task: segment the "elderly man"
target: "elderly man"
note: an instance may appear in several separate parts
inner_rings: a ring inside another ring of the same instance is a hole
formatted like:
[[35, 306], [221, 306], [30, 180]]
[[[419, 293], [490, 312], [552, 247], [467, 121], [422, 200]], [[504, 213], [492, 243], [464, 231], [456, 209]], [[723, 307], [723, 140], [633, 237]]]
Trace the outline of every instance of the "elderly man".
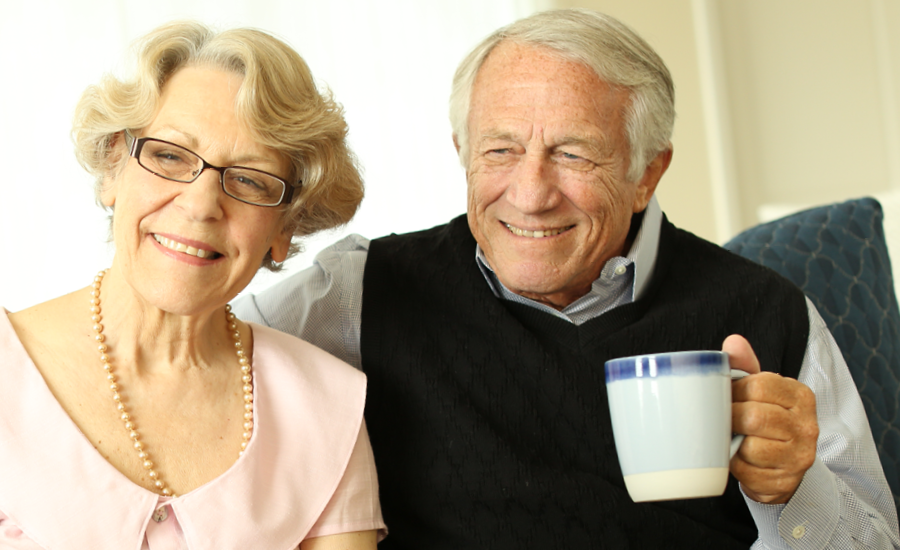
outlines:
[[[897, 518], [858, 396], [840, 354], [817, 313], [799, 290], [771, 272], [675, 228], [663, 216], [653, 194], [672, 158], [673, 86], [666, 66], [643, 40], [611, 17], [579, 9], [540, 13], [495, 32], [465, 59], [456, 74], [451, 101], [454, 141], [468, 178], [468, 215], [427, 231], [369, 241], [353, 235], [320, 254], [314, 267], [236, 305], [241, 316], [296, 334], [363, 369], [370, 379], [366, 417], [378, 468], [384, 516], [391, 531], [383, 546], [395, 548], [804, 548], [899, 547]], [[732, 479], [723, 497], [635, 505], [625, 490], [612, 438], [602, 365], [609, 358], [667, 350], [722, 348], [731, 353], [733, 366], [755, 373], [734, 385], [733, 430], [748, 435], [731, 464]]]

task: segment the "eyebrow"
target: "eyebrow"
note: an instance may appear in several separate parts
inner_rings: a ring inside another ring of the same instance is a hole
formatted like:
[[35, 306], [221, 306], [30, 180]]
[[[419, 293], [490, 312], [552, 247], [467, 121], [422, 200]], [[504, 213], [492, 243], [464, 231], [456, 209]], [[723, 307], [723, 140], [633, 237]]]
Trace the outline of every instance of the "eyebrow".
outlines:
[[[277, 159], [255, 155], [244, 155], [232, 158], [233, 166], [241, 165], [245, 163], [258, 163], [276, 166], [281, 162]], [[179, 134], [188, 145], [181, 145], [192, 151], [199, 146], [199, 139], [191, 133], [171, 125], [163, 125], [158, 130], [170, 131]]]
[[[567, 136], [549, 145], [552, 148], [569, 145], [573, 145], [582, 146], [597, 154], [602, 154], [610, 149], [609, 140], [601, 136], [592, 135], [588, 137], [572, 136]], [[518, 141], [515, 135], [507, 131], [493, 130], [488, 130], [479, 137], [482, 140]]]

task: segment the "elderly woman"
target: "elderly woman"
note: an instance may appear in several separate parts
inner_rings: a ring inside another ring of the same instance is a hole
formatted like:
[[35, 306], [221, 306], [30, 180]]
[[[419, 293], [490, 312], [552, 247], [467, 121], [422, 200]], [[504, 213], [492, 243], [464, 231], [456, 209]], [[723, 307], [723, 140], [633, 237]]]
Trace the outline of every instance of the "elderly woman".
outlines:
[[86, 92], [78, 105], [74, 134], [81, 163], [97, 177], [97, 199], [113, 212], [112, 233], [116, 251], [111, 267], [98, 273], [89, 287], [0, 319], [0, 548], [183, 549], [372, 548], [383, 531], [374, 465], [363, 419], [365, 375], [309, 344], [266, 328], [240, 322], [227, 305], [263, 266], [272, 268], [296, 250], [291, 239], [348, 222], [362, 198], [362, 184], [345, 141], [346, 127], [338, 106], [318, 92], [305, 62], [283, 42], [256, 30], [232, 30], [217, 34], [196, 23], [162, 26], [142, 40], [137, 78], [126, 82], [110, 77]]

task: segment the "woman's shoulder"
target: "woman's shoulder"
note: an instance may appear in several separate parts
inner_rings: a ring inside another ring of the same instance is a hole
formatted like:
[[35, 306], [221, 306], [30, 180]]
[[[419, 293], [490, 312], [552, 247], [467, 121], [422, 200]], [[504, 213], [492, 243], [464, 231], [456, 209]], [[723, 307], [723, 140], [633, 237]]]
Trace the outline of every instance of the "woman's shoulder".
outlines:
[[272, 379], [281, 380], [285, 386], [289, 381], [294, 381], [305, 390], [313, 389], [317, 393], [346, 399], [353, 396], [364, 401], [366, 382], [366, 376], [360, 371], [318, 347], [299, 338], [262, 325], [250, 323], [254, 336], [252, 365], [257, 373], [272, 374]]

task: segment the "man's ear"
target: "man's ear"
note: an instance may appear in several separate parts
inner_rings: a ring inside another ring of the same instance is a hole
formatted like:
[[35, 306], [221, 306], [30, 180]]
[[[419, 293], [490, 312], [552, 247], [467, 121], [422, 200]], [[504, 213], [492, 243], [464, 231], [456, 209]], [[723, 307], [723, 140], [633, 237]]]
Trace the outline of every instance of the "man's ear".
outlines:
[[122, 171], [122, 162], [125, 155], [127, 155], [126, 147], [127, 147], [124, 137], [124, 132], [117, 132], [110, 137], [105, 161], [106, 167], [101, 186], [100, 197], [100, 201], [103, 206], [112, 208], [115, 205], [117, 181]]
[[648, 165], [644, 172], [643, 176], [637, 184], [637, 188], [633, 206], [633, 213], [642, 212], [646, 207], [654, 193], [660, 180], [668, 168], [672, 160], [673, 150], [671, 142], [667, 149], [659, 153]]
[[456, 151], [458, 155], [460, 152], [460, 147], [457, 134], [454, 133], [452, 136], [453, 143]]

